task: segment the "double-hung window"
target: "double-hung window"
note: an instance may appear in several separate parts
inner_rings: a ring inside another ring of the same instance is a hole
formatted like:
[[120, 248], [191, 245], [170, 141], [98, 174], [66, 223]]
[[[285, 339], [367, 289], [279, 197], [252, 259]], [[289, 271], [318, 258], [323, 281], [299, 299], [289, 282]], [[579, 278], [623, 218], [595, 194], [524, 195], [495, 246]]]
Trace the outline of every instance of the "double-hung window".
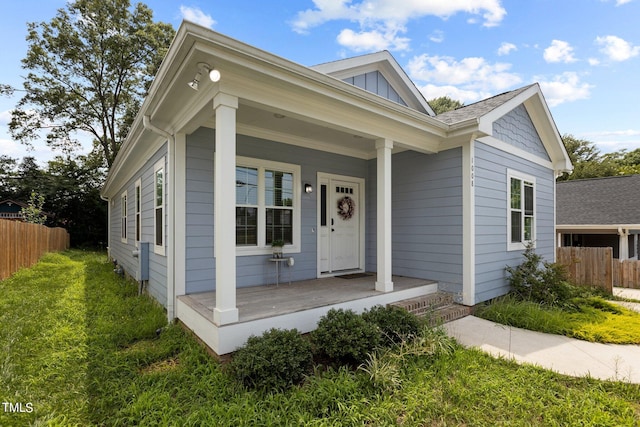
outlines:
[[271, 252], [271, 246], [274, 241], [284, 241], [286, 252], [298, 252], [300, 243], [300, 187], [299, 183], [300, 167], [296, 165], [242, 157], [238, 157], [236, 167], [236, 244], [239, 255], [260, 254], [266, 254]]
[[165, 188], [165, 173], [164, 168], [165, 160], [164, 157], [154, 165], [154, 171], [154, 248], [154, 252], [161, 255], [165, 254], [164, 238], [165, 208], [164, 210]]
[[138, 179], [135, 184], [135, 241], [137, 246], [141, 239], [141, 183], [141, 179]]
[[507, 232], [508, 236], [508, 250], [518, 250], [523, 249], [529, 244], [535, 244], [535, 222], [536, 218], [535, 195], [535, 178], [515, 171], [509, 170], [507, 174], [508, 184], [508, 228]]
[[127, 191], [121, 194], [121, 240], [123, 243], [127, 243]]

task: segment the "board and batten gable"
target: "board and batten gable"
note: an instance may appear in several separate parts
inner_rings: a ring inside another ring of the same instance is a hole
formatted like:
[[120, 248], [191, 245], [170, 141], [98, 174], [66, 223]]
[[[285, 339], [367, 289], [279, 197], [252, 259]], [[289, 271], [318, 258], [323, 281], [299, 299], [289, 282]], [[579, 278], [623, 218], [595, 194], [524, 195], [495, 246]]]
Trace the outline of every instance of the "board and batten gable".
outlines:
[[[295, 262], [293, 267], [284, 266], [280, 279], [289, 278], [293, 281], [317, 278], [317, 196], [319, 192], [316, 173], [320, 172], [366, 178], [367, 174], [367, 160], [337, 154], [238, 134], [236, 141], [236, 156], [286, 163], [300, 166], [300, 189], [306, 183], [311, 184], [315, 191], [310, 194], [302, 193], [300, 200], [301, 205], [300, 226], [300, 251], [284, 255], [293, 257]], [[186, 197], [186, 294], [215, 290], [214, 225], [213, 167], [215, 140], [215, 130], [203, 127], [187, 136], [186, 163], [186, 178], [187, 182]], [[271, 255], [243, 255], [239, 253], [237, 257], [237, 287], [244, 287], [270, 284], [275, 281], [275, 266], [267, 260]]]
[[493, 123], [493, 136], [474, 141], [475, 243], [475, 302], [479, 303], [504, 294], [509, 291], [505, 266], [518, 266], [523, 260], [523, 250], [509, 250], [507, 225], [509, 212], [507, 199], [509, 192], [508, 171], [535, 178], [535, 251], [548, 261], [554, 261], [555, 257], [554, 241], [555, 191], [555, 173], [551, 167], [550, 158], [536, 129], [524, 105], [520, 104]]
[[[154, 253], [154, 198], [155, 184], [154, 169], [157, 163], [164, 159], [165, 183], [167, 178], [166, 155], [166, 142], [132, 177], [113, 199], [113, 204], [111, 208], [109, 253], [111, 258], [117, 261], [128, 274], [135, 278], [138, 267], [138, 259], [133, 256], [133, 252], [136, 248], [135, 222], [136, 214], [136, 182], [140, 182], [141, 196], [141, 242], [150, 242], [148, 292], [165, 307], [167, 300], [167, 256]], [[125, 243], [121, 238], [122, 234], [121, 219], [122, 199], [120, 195], [126, 191], [127, 195], [127, 238]], [[167, 209], [163, 209], [164, 222], [163, 243], [166, 246], [167, 226]], [[163, 200], [167, 201], [168, 187], [165, 184]]]
[[[440, 288], [453, 292], [462, 292], [462, 247], [463, 243], [462, 222], [462, 149], [456, 148], [429, 155], [412, 151], [406, 151], [392, 155], [392, 216], [393, 220], [392, 237], [392, 262], [393, 274], [439, 281]], [[376, 271], [376, 219], [375, 215], [376, 197], [374, 185], [369, 185], [367, 193], [368, 211], [372, 213], [367, 220], [367, 270]], [[372, 159], [369, 166], [369, 181], [376, 183], [376, 160]]]
[[348, 83], [402, 105], [407, 106], [406, 102], [404, 101], [383, 75], [378, 70], [347, 78], [342, 80]]

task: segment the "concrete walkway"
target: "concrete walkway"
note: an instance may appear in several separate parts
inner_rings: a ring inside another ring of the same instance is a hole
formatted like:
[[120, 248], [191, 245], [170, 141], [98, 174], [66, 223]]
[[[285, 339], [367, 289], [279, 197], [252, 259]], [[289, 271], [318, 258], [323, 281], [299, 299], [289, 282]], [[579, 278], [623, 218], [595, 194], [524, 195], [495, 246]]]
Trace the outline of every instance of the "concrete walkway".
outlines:
[[[614, 295], [625, 298], [640, 301], [640, 289], [618, 288], [614, 288], [613, 291]], [[640, 302], [636, 302], [616, 301], [615, 303], [622, 306], [635, 311], [640, 312]]]
[[[518, 362], [531, 364], [563, 374], [577, 377], [588, 376], [604, 380], [620, 381], [640, 384], [640, 346], [592, 343], [563, 336], [536, 332], [502, 325], [473, 316], [469, 316], [443, 325], [448, 334], [453, 337], [461, 344], [467, 347], [475, 347], [495, 356], [501, 356]], [[640, 299], [640, 290], [632, 290], [624, 289], [626, 298]]]

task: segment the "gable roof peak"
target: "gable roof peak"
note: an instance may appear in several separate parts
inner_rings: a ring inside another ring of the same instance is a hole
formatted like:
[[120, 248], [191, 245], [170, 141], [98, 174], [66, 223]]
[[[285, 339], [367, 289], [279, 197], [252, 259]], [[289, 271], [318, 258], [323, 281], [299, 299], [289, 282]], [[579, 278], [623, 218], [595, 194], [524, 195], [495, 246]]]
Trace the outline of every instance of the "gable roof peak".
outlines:
[[448, 124], [451, 124], [467, 120], [473, 118], [478, 118], [490, 112], [506, 103], [520, 94], [533, 87], [538, 86], [537, 82], [514, 90], [501, 93], [485, 99], [466, 105], [464, 105], [453, 110], [442, 113], [436, 116], [436, 118]]
[[325, 74], [340, 80], [343, 80], [360, 75], [376, 71], [380, 72], [400, 95], [404, 102], [412, 108], [433, 117], [435, 114], [424, 96], [390, 52], [386, 50], [375, 52], [328, 62], [309, 67], [314, 70]]

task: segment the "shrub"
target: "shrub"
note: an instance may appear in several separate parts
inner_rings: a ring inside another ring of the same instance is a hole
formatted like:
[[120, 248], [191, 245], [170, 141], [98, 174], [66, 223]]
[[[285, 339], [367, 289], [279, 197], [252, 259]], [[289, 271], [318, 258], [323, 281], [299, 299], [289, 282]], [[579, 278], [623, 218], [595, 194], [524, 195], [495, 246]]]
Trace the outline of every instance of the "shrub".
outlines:
[[573, 296], [572, 286], [567, 281], [566, 272], [561, 264], [544, 262], [542, 257], [534, 252], [532, 245], [528, 245], [524, 253], [525, 260], [517, 267], [506, 267], [506, 271], [510, 274], [509, 281], [512, 293], [521, 300], [534, 302], [551, 306], [572, 305], [568, 302]]
[[250, 388], [269, 390], [282, 390], [301, 382], [309, 371], [312, 361], [311, 345], [308, 340], [302, 337], [296, 329], [288, 330], [282, 330], [273, 328], [259, 337], [253, 335], [248, 339], [247, 344], [235, 353], [230, 364], [230, 369], [235, 378]]
[[316, 330], [312, 332], [312, 340], [320, 353], [334, 359], [339, 363], [357, 365], [363, 362], [369, 353], [374, 352], [380, 342], [380, 332], [378, 327], [365, 321], [363, 317], [350, 310], [332, 309], [320, 319]]
[[382, 335], [381, 339], [384, 345], [389, 346], [405, 341], [417, 336], [420, 330], [421, 323], [418, 317], [401, 308], [393, 306], [384, 306], [378, 305], [363, 313], [362, 316], [366, 322], [377, 325]]

